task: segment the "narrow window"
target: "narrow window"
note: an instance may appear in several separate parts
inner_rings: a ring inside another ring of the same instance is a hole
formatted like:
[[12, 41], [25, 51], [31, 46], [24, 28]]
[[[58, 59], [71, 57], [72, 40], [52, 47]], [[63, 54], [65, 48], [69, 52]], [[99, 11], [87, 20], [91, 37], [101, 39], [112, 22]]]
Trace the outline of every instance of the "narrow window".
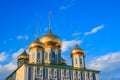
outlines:
[[77, 59], [76, 57], [75, 62], [76, 60], [76, 64], [78, 64]]
[[82, 58], [80, 58], [80, 64], [82, 64]]
[[38, 51], [37, 56], [37, 58], [40, 58], [40, 53]]
[[55, 59], [55, 52], [53, 52], [52, 55], [52, 59]]
[[92, 75], [93, 76], [93, 80], [96, 80], [96, 77], [94, 72]]
[[40, 68], [37, 68], [37, 74], [41, 73], [40, 72]]

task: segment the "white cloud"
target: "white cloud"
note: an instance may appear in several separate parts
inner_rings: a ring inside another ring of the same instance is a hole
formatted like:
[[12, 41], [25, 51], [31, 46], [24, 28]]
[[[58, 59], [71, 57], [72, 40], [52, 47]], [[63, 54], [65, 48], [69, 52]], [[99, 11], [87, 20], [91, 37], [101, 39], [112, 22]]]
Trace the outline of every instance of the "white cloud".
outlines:
[[1, 72], [2, 71], [7, 71], [5, 70], [9, 71], [12, 71], [16, 69], [16, 64], [15, 64], [12, 62], [8, 63], [10, 64], [2, 65], [0, 67]]
[[9, 74], [13, 72], [13, 70], [15, 70], [17, 66], [15, 63], [11, 62], [5, 65], [0, 65], [0, 77], [1, 75], [0, 80], [5, 80], [5, 79]]
[[[63, 53], [64, 52], [65, 52], [72, 47], [75, 46], [76, 40], [72, 40], [68, 41], [62, 41], [62, 49], [61, 47]], [[78, 44], [82, 43], [82, 40], [80, 40], [79, 39]]]
[[[2, 75], [2, 77], [0, 77], [0, 79], [1, 80], [5, 80], [5, 79], [9, 74], [10, 76], [10, 73], [14, 71], [17, 67], [17, 59], [18, 55], [20, 55], [24, 50], [25, 49], [21, 48], [16, 52], [12, 54], [14, 55], [11, 55], [12, 59], [9, 63], [4, 65], [0, 65], [0, 76]], [[4, 53], [1, 55], [4, 56], [6, 54]], [[1, 60], [1, 56], [0, 58]], [[27, 49], [27, 51], [28, 51], [28, 50]]]
[[21, 48], [16, 52], [12, 55], [13, 60], [14, 58], [15, 60], [18, 56], [19, 55], [23, 52], [23, 50], [25, 49]]
[[99, 26], [94, 28], [89, 32], [85, 32], [84, 35], [88, 35], [93, 34], [100, 30], [104, 28], [104, 25], [103, 24]]
[[6, 52], [2, 52], [1, 54], [0, 52], [0, 62], [5, 61], [8, 55], [7, 56]]
[[66, 5], [65, 7], [65, 5], [61, 5], [60, 8], [60, 10], [65, 10], [71, 6]]
[[88, 66], [87, 64], [88, 68], [99, 70], [100, 70], [102, 75], [104, 74], [105, 75], [109, 75], [109, 76], [114, 74], [115, 75], [120, 74], [119, 70], [120, 72], [120, 52], [113, 52], [115, 53], [110, 53], [106, 55], [98, 57], [89, 62], [88, 61]]
[[21, 36], [23, 35], [18, 35], [17, 38], [18, 40], [22, 40], [23, 39], [28, 40], [29, 36], [27, 35]]
[[65, 5], [61, 5], [60, 8], [60, 10], [65, 10], [73, 6], [74, 5], [76, 0], [71, 0], [71, 2]]

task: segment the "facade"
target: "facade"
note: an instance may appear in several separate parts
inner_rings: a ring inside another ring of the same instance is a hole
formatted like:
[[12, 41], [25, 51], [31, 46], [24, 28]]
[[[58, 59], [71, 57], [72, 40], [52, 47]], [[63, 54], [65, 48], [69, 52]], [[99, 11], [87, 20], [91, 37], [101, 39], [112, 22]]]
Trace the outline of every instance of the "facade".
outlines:
[[99, 71], [88, 69], [85, 66], [85, 55], [83, 50], [79, 47], [77, 43], [76, 43], [75, 47], [70, 53], [71, 58], [72, 66], [68, 66], [65, 59], [62, 58], [61, 53], [61, 49], [62, 43], [59, 37], [52, 33], [53, 32], [49, 29], [47, 34], [42, 36], [39, 40], [38, 35], [35, 40], [35, 41], [32, 42], [29, 47], [29, 52], [27, 53], [24, 49], [24, 52], [20, 55], [18, 57], [18, 63], [17, 61], [18, 66], [16, 70], [10, 75], [5, 79], [8, 80], [99, 80], [98, 74], [99, 76]]

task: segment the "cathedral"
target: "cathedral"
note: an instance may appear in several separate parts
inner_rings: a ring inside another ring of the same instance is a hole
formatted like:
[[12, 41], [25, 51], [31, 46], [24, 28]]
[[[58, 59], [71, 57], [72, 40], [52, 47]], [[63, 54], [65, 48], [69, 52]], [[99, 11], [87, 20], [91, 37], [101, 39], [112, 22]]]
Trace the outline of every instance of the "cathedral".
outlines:
[[17, 60], [17, 65], [18, 65], [17, 69], [12, 72], [5, 80], [99, 80], [99, 73], [100, 71], [89, 69], [88, 70], [85, 66], [85, 55], [83, 49], [80, 48], [78, 44], [79, 43], [76, 43], [74, 48], [68, 53], [70, 53], [72, 65], [71, 66], [67, 65], [67, 63], [65, 59], [61, 56], [62, 53], [61, 49], [62, 43], [60, 38], [51, 31], [51, 29], [49, 29], [47, 34], [44, 35], [39, 38], [37, 35], [36, 38], [29, 46], [29, 49], [28, 54], [25, 49], [18, 57]]

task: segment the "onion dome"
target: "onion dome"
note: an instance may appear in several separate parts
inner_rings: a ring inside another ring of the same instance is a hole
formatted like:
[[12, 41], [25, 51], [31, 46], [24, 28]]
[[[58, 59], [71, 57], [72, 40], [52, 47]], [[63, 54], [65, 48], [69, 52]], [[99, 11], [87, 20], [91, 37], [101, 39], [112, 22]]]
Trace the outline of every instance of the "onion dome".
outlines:
[[61, 48], [59, 47], [61, 47], [61, 42], [60, 38], [52, 33], [50, 29], [48, 32], [48, 33], [40, 38], [40, 43], [41, 41], [44, 45], [45, 43], [45, 46], [50, 45], [57, 47]]
[[24, 51], [24, 52], [18, 56], [18, 61], [24, 59], [25, 60], [29, 60], [29, 56], [25, 50]]
[[67, 65], [67, 64], [66, 60], [61, 57], [61, 64], [63, 65]]
[[80, 55], [84, 55], [84, 53], [83, 49], [79, 48], [78, 44], [77, 43], [75, 47], [71, 52], [71, 56], [75, 55], [76, 54]]
[[38, 36], [35, 41], [30, 44], [29, 48], [32, 49], [30, 48], [35, 48], [35, 47], [44, 49], [44, 44], [39, 41]]

